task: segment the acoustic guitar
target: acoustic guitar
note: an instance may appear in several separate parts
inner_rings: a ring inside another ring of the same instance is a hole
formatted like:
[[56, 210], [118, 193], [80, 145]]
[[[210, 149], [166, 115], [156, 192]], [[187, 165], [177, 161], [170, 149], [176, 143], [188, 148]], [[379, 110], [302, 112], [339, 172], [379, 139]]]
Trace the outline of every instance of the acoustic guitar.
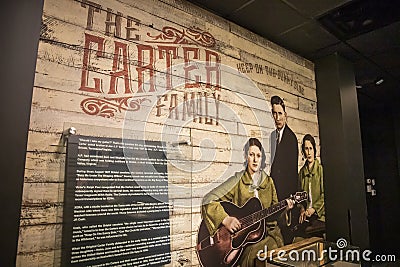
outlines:
[[[201, 266], [206, 267], [228, 267], [235, 266], [239, 259], [244, 249], [247, 245], [257, 243], [264, 237], [265, 225], [265, 219], [277, 213], [287, 207], [287, 203], [286, 199], [268, 208], [262, 209], [262, 205], [259, 199], [254, 197], [250, 199], [241, 207], [226, 201], [220, 202], [222, 206], [228, 215], [237, 218], [241, 224], [241, 229], [235, 233], [231, 233], [225, 226], [221, 225], [218, 229], [215, 234], [211, 236], [203, 220], [200, 225], [198, 233], [196, 250]], [[307, 199], [307, 192], [298, 192], [289, 198], [293, 200], [297, 203]]]

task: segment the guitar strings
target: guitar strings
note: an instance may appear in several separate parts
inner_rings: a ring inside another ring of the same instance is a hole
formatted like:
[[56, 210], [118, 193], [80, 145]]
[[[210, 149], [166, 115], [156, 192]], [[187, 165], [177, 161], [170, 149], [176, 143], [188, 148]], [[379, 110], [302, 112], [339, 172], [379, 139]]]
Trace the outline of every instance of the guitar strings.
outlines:
[[[265, 218], [262, 217], [267, 217], [272, 215], [278, 212], [287, 206], [287, 202], [286, 201], [287, 199], [281, 201], [274, 205], [249, 215], [239, 219], [242, 225], [246, 225], [245, 226], [241, 228], [238, 232], [242, 231], [249, 227], [255, 223]], [[307, 193], [303, 191], [299, 197], [297, 192], [295, 196], [293, 196], [288, 198], [288, 199], [292, 199], [296, 198], [297, 202], [304, 200], [304, 193]], [[228, 231], [229, 232], [219, 235], [221, 237], [225, 237], [232, 234]], [[209, 238], [210, 237], [205, 238], [198, 243], [201, 244]], [[257, 213], [258, 218], [254, 221], [254, 217]], [[267, 213], [263, 215], [262, 214], [262, 213]]]
[[[292, 199], [292, 200], [296, 199], [298, 203], [299, 201], [304, 200], [304, 193], [303, 191], [299, 197], [299, 193], [296, 193], [295, 196], [290, 197], [287, 199], [281, 201], [274, 205], [264, 209], [256, 212], [240, 219], [238, 220], [244, 224], [250, 223], [250, 225], [254, 224], [255, 222], [260, 221], [263, 217], [270, 216], [286, 207], [287, 205], [287, 201], [285, 200]], [[254, 216], [258, 216], [261, 218], [258, 218], [254, 221]], [[249, 226], [245, 226], [246, 229]], [[275, 211], [273, 210], [276, 209]], [[262, 214], [265, 213], [267, 214]]]
[[[255, 221], [254, 222], [254, 217], [252, 220], [251, 217], [255, 214], [259, 214], [263, 212], [265, 212], [269, 215], [266, 216], [268, 216], [272, 215], [281, 210], [287, 206], [287, 204], [286, 200], [284, 200], [270, 207], [254, 213], [238, 220], [241, 222], [243, 222], [244, 227], [241, 228], [238, 232], [242, 231], [249, 227], [255, 223], [262, 220], [264, 216], [262, 216]], [[232, 235], [229, 231], [228, 232], [220, 235], [218, 236], [222, 237], [227, 237], [228, 235]], [[269, 214], [269, 210], [274, 210]], [[276, 209], [276, 210], [273, 209], [277, 208]], [[204, 238], [203, 241], [205, 240]]]
[[[272, 215], [277, 212], [286, 207], [287, 205], [286, 200], [284, 200], [270, 207], [256, 212], [240, 219], [238, 220], [242, 223], [241, 224], [245, 225], [249, 223], [251, 225], [256, 222], [261, 220], [263, 217]], [[256, 219], [254, 222], [254, 217], [256, 217]]]

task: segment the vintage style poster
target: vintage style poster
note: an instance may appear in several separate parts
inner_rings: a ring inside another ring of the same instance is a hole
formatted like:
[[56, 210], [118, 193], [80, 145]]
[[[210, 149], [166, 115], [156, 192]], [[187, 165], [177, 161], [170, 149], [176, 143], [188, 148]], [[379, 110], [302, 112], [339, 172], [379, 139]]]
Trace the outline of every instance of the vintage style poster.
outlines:
[[[302, 143], [304, 136], [308, 133], [316, 143], [310, 146], [315, 152], [311, 158], [319, 160], [319, 140], [314, 72], [312, 63], [238, 26], [184, 1], [127, 1], [45, 0], [34, 85], [26, 165], [18, 260], [20, 267], [32, 261], [38, 266], [194, 266], [205, 265], [199, 252], [214, 242], [209, 237], [203, 244], [199, 238], [200, 225], [203, 221], [210, 237], [221, 226], [226, 215], [213, 217], [209, 204], [220, 198], [241, 206], [251, 197], [262, 196], [261, 206], [242, 208], [245, 217], [271, 206], [254, 221], [247, 224], [268, 227], [263, 219], [279, 213], [289, 204], [284, 200], [302, 189], [297, 187], [298, 174], [307, 159]], [[242, 259], [243, 249], [237, 254], [229, 256], [233, 266]], [[246, 190], [240, 201], [235, 190]], [[270, 102], [275, 95], [284, 103]], [[284, 186], [286, 178], [290, 180], [291, 187]], [[238, 181], [245, 183], [239, 189]]]

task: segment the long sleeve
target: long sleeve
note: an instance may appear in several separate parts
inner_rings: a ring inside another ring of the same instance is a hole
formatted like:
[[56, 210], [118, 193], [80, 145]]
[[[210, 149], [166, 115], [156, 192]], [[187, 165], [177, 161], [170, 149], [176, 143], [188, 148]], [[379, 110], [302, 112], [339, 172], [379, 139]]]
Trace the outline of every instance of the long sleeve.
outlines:
[[278, 146], [274, 156], [273, 161], [271, 168], [270, 175], [274, 181], [278, 197], [279, 200], [283, 200], [296, 192], [297, 188], [298, 170], [298, 146], [297, 139], [295, 135], [291, 129], [286, 125], [283, 131], [282, 139]]
[[[314, 166], [311, 172], [309, 172], [307, 166], [305, 165], [302, 167], [299, 173], [299, 187], [303, 190], [310, 194], [309, 182], [311, 181], [311, 193], [312, 201], [311, 205], [313, 209], [314, 208], [319, 220], [325, 221], [325, 215], [324, 194], [323, 173], [323, 169], [321, 164], [316, 160], [315, 161]], [[306, 204], [306, 209], [310, 204], [309, 199]]]
[[233, 202], [233, 193], [238, 185], [237, 184], [241, 177], [243, 173], [243, 171], [228, 179], [228, 180], [217, 187], [204, 196], [201, 211], [203, 219], [209, 231], [210, 235], [214, 235], [224, 219], [228, 215], [225, 211], [220, 203], [222, 201], [228, 201]]
[[[315, 192], [313, 195], [313, 202], [312, 206], [315, 210], [320, 220], [325, 221], [325, 215], [324, 194], [323, 173], [323, 169], [321, 164], [320, 166], [319, 164], [316, 176], [317, 180], [312, 186], [312, 193]], [[315, 194], [317, 192], [320, 194]]]
[[221, 224], [225, 217], [229, 216], [228, 215], [225, 211], [220, 203], [220, 201], [231, 201], [229, 194], [219, 197], [215, 194], [210, 192], [210, 193], [206, 195], [203, 201], [202, 210], [202, 216], [211, 235], [213, 235]]
[[[296, 192], [297, 188], [296, 189], [296, 184], [298, 176], [298, 157], [299, 153], [297, 140], [296, 137], [293, 132], [293, 134], [291, 139], [291, 143], [290, 147], [292, 148], [292, 152], [287, 155], [290, 159], [288, 163], [288, 167], [290, 168], [290, 177], [292, 186], [291, 189], [292, 191], [289, 193], [293, 194]], [[289, 198], [289, 195], [285, 196]]]
[[271, 178], [272, 189], [271, 187], [272, 194], [272, 198], [271, 205], [277, 204], [279, 202], [278, 199], [276, 189], [272, 179]]

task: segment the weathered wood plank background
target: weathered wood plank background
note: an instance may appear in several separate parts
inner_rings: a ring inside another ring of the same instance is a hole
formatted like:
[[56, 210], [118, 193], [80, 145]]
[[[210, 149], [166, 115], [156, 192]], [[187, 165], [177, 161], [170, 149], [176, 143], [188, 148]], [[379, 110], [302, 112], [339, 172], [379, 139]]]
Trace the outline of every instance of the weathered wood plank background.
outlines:
[[[65, 140], [62, 133], [71, 126], [76, 127], [79, 134], [112, 137], [143, 137], [152, 140], [161, 140], [169, 136], [178, 140], [190, 140], [190, 144], [180, 146], [176, 153], [170, 154], [168, 166], [169, 183], [182, 190], [169, 190], [170, 204], [172, 263], [168, 266], [198, 266], [198, 260], [194, 249], [197, 231], [201, 218], [199, 210], [201, 199], [207, 191], [243, 166], [243, 143], [249, 136], [260, 137], [267, 151], [269, 134], [274, 128], [268, 101], [272, 95], [279, 95], [286, 101], [288, 122], [300, 142], [304, 134], [311, 133], [319, 141], [316, 94], [314, 71], [312, 63], [240, 27], [182, 0], [105, 0], [101, 1], [45, 0], [33, 95], [26, 160], [17, 266], [59, 266], [61, 259], [61, 242], [64, 188]], [[191, 59], [188, 63], [206, 61], [208, 57], [211, 69], [219, 61], [220, 66], [219, 81], [216, 72], [210, 72], [211, 88], [204, 86], [205, 77], [200, 77], [202, 83], [196, 83], [195, 71], [188, 77], [195, 85], [191, 88], [178, 86], [172, 90], [151, 91], [147, 83], [142, 96], [164, 96], [159, 98], [164, 107], [158, 111], [154, 102], [142, 102], [144, 108], [147, 104], [151, 111], [146, 118], [128, 115], [124, 109], [114, 111], [111, 117], [86, 114], [80, 104], [87, 98], [105, 99], [114, 97], [130, 97], [139, 95], [139, 84], [150, 79], [150, 72], [155, 72], [157, 90], [167, 86], [168, 63], [173, 71], [180, 70], [179, 76], [184, 73], [185, 59]], [[219, 112], [217, 125], [215, 119], [209, 124], [205, 123], [206, 116], [200, 121], [184, 120], [185, 110], [169, 111], [174, 93], [180, 105], [186, 92], [208, 92], [210, 111], [215, 113], [217, 108], [212, 93], [218, 93]], [[151, 37], [161, 35], [165, 26], [183, 32], [192, 29], [211, 35], [215, 41], [211, 47], [200, 41], [173, 43], [174, 39], [157, 40]], [[135, 124], [146, 121], [144, 133], [135, 132]], [[112, 76], [117, 74], [115, 93], [111, 87]], [[304, 163], [299, 154], [299, 167]], [[92, 89], [80, 90], [83, 85]], [[138, 74], [140, 68], [144, 77]], [[125, 69], [128, 76], [122, 76]]]

